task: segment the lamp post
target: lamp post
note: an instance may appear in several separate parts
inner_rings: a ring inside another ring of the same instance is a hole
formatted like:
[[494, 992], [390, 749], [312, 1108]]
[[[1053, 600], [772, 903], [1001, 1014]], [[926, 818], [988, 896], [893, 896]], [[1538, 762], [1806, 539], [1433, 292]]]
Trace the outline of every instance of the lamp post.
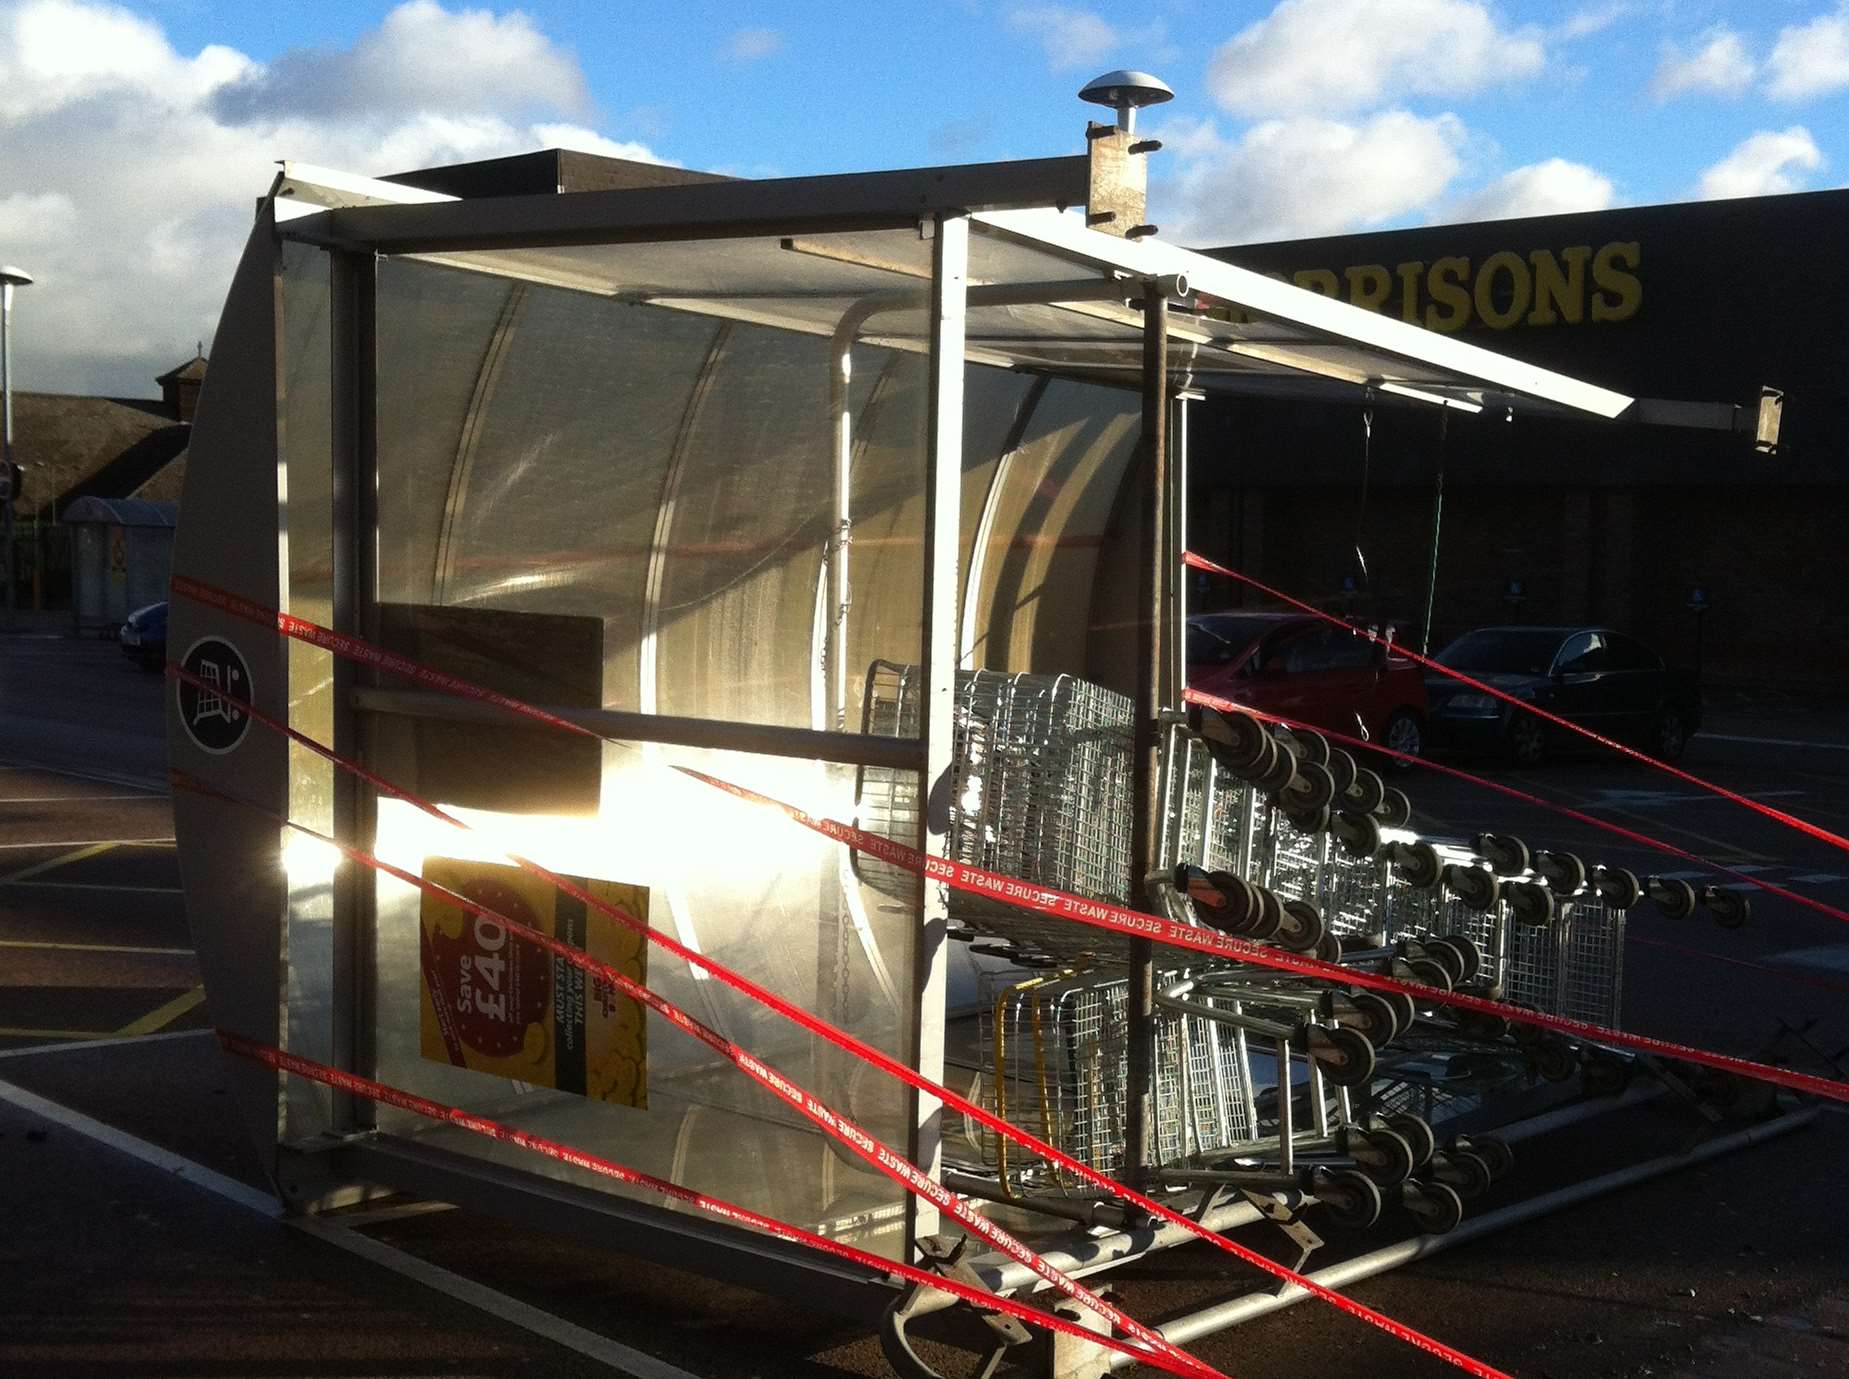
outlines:
[[16, 595], [14, 548], [14, 511], [19, 472], [12, 461], [13, 421], [10, 369], [10, 319], [14, 289], [34, 282], [30, 275], [15, 266], [0, 265], [0, 487], [3, 491], [4, 560], [6, 569], [5, 626], [10, 631], [15, 623]]

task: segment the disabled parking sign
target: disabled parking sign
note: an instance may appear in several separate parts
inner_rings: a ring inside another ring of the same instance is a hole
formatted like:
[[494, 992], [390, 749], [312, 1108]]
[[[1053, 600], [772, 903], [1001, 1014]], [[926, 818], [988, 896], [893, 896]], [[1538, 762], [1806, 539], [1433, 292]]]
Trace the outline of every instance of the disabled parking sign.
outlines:
[[181, 668], [202, 683], [196, 684], [180, 678], [176, 680], [180, 718], [188, 735], [203, 751], [222, 755], [238, 747], [248, 730], [250, 715], [231, 701], [252, 702], [251, 673], [239, 652], [230, 642], [212, 636], [196, 641], [181, 661]]

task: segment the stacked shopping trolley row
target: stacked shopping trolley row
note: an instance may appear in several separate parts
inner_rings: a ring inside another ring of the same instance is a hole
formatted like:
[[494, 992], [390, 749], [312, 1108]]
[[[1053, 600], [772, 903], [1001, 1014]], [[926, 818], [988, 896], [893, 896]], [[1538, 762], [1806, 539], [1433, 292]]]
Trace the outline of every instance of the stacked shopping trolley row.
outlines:
[[[1407, 795], [1315, 733], [1274, 731], [1245, 714], [1207, 715], [1165, 724], [1157, 838], [1167, 870], [1143, 889], [1174, 918], [1441, 988], [1467, 988], [1543, 1011], [1616, 1025], [1620, 1008], [1625, 912], [1643, 892], [1635, 877], [1489, 834], [1467, 844], [1419, 838]], [[1448, 1008], [1163, 947], [1157, 950], [1157, 1007], [1143, 1083], [1152, 1089], [1145, 1178], [1312, 1197], [1342, 1221], [1363, 1225], [1381, 1214], [1383, 1187], [1427, 1229], [1445, 1229], [1508, 1160], [1498, 1144], [1468, 1136], [1513, 1089], [1571, 1076], [1586, 1051]], [[955, 858], [1036, 883], [1122, 904], [1134, 896], [1129, 820], [1133, 787], [1131, 701], [1075, 678], [980, 671], [957, 676], [947, 850]], [[984, 1083], [994, 1109], [1092, 1167], [1125, 1173], [1132, 1048], [1124, 940], [979, 896], [952, 895], [953, 935], [1009, 967], [990, 975], [978, 1041]], [[859, 778], [860, 826], [910, 841], [919, 819], [916, 776], [867, 770]], [[865, 730], [910, 735], [918, 728], [917, 671], [877, 662], [867, 676]], [[975, 1137], [985, 1171], [1006, 1198], [1075, 1191], [1054, 1166], [989, 1137]], [[911, 875], [859, 857], [860, 879], [893, 894], [912, 894]]]

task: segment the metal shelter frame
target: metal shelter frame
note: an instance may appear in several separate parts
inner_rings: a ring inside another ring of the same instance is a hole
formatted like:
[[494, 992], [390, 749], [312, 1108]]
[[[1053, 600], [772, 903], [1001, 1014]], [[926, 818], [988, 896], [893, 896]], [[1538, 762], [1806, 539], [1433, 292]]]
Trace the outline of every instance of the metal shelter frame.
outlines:
[[[973, 362], [1136, 389], [1142, 440], [1123, 501], [1137, 504], [1140, 541], [1135, 634], [1134, 900], [1148, 904], [1139, 882], [1155, 870], [1159, 714], [1179, 700], [1185, 597], [1180, 571], [1187, 472], [1185, 399], [1215, 388], [1290, 387], [1306, 377], [1466, 410], [1532, 403], [1610, 418], [1626, 413], [1630, 399], [1157, 242], [1108, 237], [1066, 211], [1086, 200], [1087, 159], [1059, 158], [1019, 163], [460, 201], [309, 169], [285, 169], [258, 225], [228, 320], [258, 321], [286, 244], [321, 250], [329, 261], [333, 512], [332, 626], [378, 639], [379, 262], [398, 255], [575, 290], [622, 297], [627, 290], [552, 250], [773, 237], [787, 254], [835, 262], [821, 237], [852, 231], [906, 231], [929, 241], [929, 265], [855, 262], [890, 276], [890, 287], [846, 301], [649, 287], [637, 299], [679, 311], [827, 336], [832, 341], [833, 509], [822, 611], [825, 720], [808, 728], [626, 710], [555, 707], [557, 714], [621, 740], [922, 772], [928, 801], [918, 842], [931, 858], [945, 856], [946, 809], [935, 788], [952, 768], [954, 675], [972, 656], [958, 591], [965, 371]], [[774, 1284], [855, 1313], [883, 1310], [894, 1298], [889, 1282], [735, 1227], [550, 1180], [377, 1131], [369, 1105], [342, 1097], [321, 1146], [272, 1149], [271, 1166], [286, 1195], [308, 1203], [351, 1183], [380, 1183], [620, 1243], [625, 1251], [760, 1287]], [[928, 362], [923, 495], [922, 711], [916, 736], [880, 737], [849, 731], [843, 634], [850, 596], [852, 419], [847, 404], [853, 347], [863, 339], [923, 354]], [[364, 1072], [372, 1067], [371, 893], [351, 874], [334, 884], [332, 945], [333, 1061]], [[429, 692], [387, 688], [343, 660], [333, 665], [333, 747], [360, 758], [382, 716], [502, 724], [496, 711]], [[912, 918], [916, 957], [906, 983], [913, 1067], [943, 1082], [948, 889], [925, 883]], [[197, 906], [215, 1011], [233, 1023], [276, 1002], [238, 970], [262, 959], [261, 937], [230, 940], [212, 905], [242, 903], [234, 887], [223, 900]], [[1132, 948], [1130, 1142], [1131, 1175], [1148, 1164], [1148, 1049], [1155, 1009], [1150, 946]], [[1069, 271], [1025, 282], [972, 282], [972, 246], [1016, 246]], [[377, 800], [344, 774], [335, 781], [334, 833], [364, 842], [375, 835]], [[941, 1172], [939, 1107], [910, 1093], [907, 1154], [930, 1173]], [[1158, 1232], [1131, 1233], [1107, 1249], [1075, 1236], [1073, 1259], [1117, 1259], [1157, 1244]], [[908, 1201], [903, 1249], [910, 1258], [937, 1228], [934, 1211]], [[249, 1073], [258, 1127], [275, 1085]], [[881, 318], [923, 312], [927, 329], [913, 334]], [[215, 816], [201, 812], [180, 823], [196, 839]], [[219, 996], [249, 984], [249, 1002]]]

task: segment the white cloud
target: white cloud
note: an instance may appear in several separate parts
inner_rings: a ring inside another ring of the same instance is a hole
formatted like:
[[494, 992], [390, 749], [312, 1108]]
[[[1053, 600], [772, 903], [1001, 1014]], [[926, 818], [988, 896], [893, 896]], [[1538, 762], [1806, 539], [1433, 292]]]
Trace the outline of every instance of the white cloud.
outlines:
[[1456, 177], [1467, 132], [1453, 114], [1424, 118], [1402, 111], [1386, 111], [1357, 124], [1307, 117], [1267, 121], [1252, 126], [1233, 139], [1223, 139], [1211, 125], [1176, 125], [1159, 132], [1182, 170], [1176, 180], [1156, 187], [1156, 215], [1165, 237], [1190, 245], [1208, 246], [1328, 234], [1376, 225], [1411, 214], [1438, 199]]
[[1821, 15], [1807, 23], [1781, 29], [1765, 65], [1770, 77], [1766, 91], [1775, 99], [1795, 101], [1834, 94], [1849, 88], [1849, 0], [1840, 0], [1834, 13]]
[[1793, 126], [1783, 131], [1759, 131], [1741, 142], [1727, 156], [1702, 172], [1696, 193], [1705, 200], [1786, 193], [1802, 189], [1804, 174], [1821, 168], [1825, 159], [1808, 130], [1801, 126]]
[[740, 63], [759, 61], [774, 55], [783, 48], [783, 36], [776, 30], [763, 27], [747, 27], [734, 32], [720, 50], [720, 57], [726, 61]]
[[1050, 70], [1060, 72], [1099, 68], [1116, 52], [1132, 49], [1153, 49], [1165, 56], [1169, 55], [1164, 26], [1159, 21], [1140, 29], [1127, 30], [1114, 25], [1093, 11], [1057, 5], [1018, 6], [1007, 16], [1010, 27], [1033, 38], [1043, 48]]
[[1686, 49], [1672, 41], [1665, 41], [1657, 70], [1651, 84], [1651, 93], [1660, 102], [1685, 94], [1709, 94], [1733, 97], [1741, 95], [1757, 74], [1757, 64], [1738, 33], [1721, 24], [1707, 31], [1698, 47]]
[[218, 90], [216, 110], [227, 121], [272, 118], [283, 112], [330, 118], [438, 111], [514, 115], [539, 111], [583, 111], [588, 105], [585, 82], [575, 59], [552, 43], [527, 16], [515, 10], [501, 17], [484, 9], [446, 10], [434, 0], [406, 0], [348, 49], [296, 49]]
[[1570, 41], [1596, 34], [1610, 27], [1628, 15], [1634, 7], [1628, 0], [1610, 0], [1609, 3], [1584, 7], [1573, 12], [1557, 26], [1555, 33], [1559, 38]]
[[227, 283], [248, 233], [252, 206], [285, 156], [371, 175], [562, 145], [648, 161], [663, 161], [645, 145], [606, 138], [578, 122], [586, 87], [575, 61], [519, 13], [443, 9], [427, 0], [402, 5], [346, 50], [292, 51], [265, 65], [221, 46], [189, 56], [176, 51], [158, 25], [111, 5], [69, 0], [0, 1], [0, 257], [32, 272], [38, 281], [16, 299], [17, 380], [21, 387], [147, 395], [156, 374], [189, 356], [197, 339], [211, 340]]
[[660, 156], [642, 142], [614, 140], [585, 127], [566, 123], [535, 123], [531, 130], [542, 147], [568, 149], [621, 159], [674, 166], [679, 165]]
[[1557, 157], [1512, 170], [1450, 206], [1445, 213], [1446, 220], [1463, 221], [1486, 220], [1608, 209], [1614, 202], [1616, 192], [1611, 181], [1591, 167]]
[[1209, 66], [1210, 94], [1225, 110], [1248, 115], [1340, 112], [1372, 108], [1410, 96], [1463, 96], [1496, 84], [1521, 80], [1540, 70], [1545, 58], [1543, 40], [1534, 28], [1506, 29], [1482, 0], [1282, 0], [1271, 13], [1220, 46]]

